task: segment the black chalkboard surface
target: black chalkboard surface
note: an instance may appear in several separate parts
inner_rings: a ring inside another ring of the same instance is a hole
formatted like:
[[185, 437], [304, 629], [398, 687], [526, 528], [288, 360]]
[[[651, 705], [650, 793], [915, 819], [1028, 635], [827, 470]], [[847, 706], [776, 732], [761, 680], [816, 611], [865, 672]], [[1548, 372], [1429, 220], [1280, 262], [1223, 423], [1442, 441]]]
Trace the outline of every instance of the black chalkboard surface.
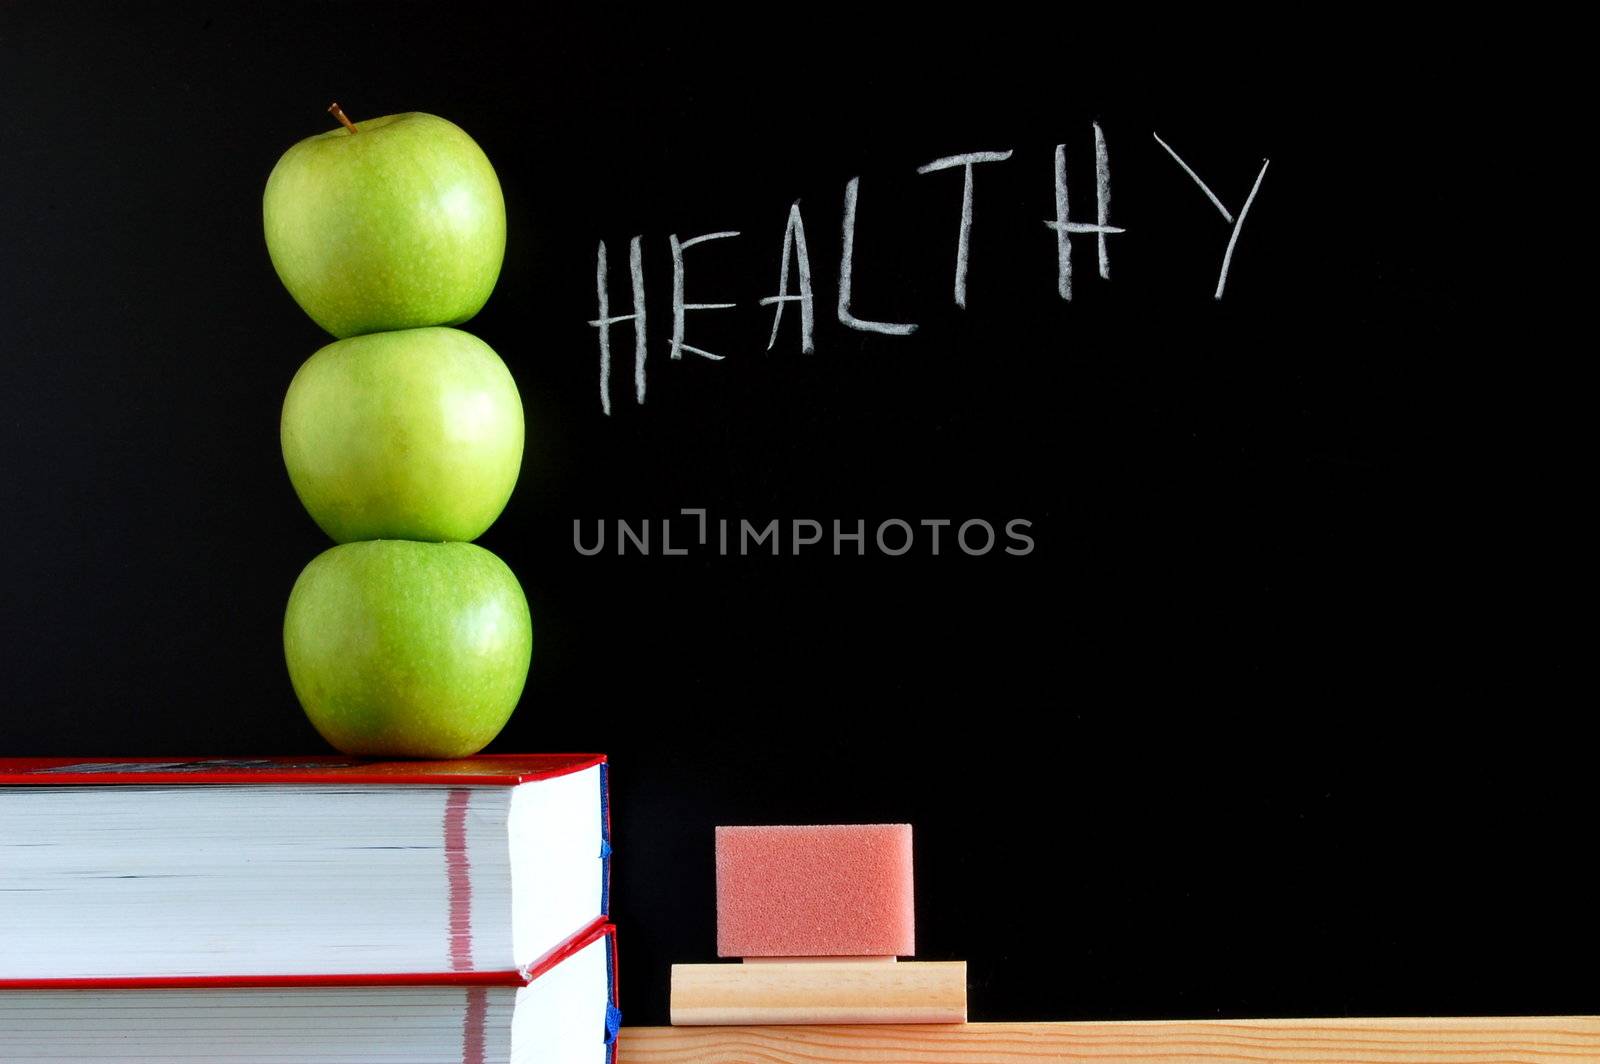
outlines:
[[[289, 690], [280, 641], [283, 605], [299, 568], [328, 544], [295, 500], [277, 450], [278, 407], [295, 368], [326, 340], [275, 279], [261, 239], [260, 190], [281, 151], [326, 126], [330, 99], [359, 118], [416, 109], [447, 116], [474, 136], [497, 167], [510, 212], [508, 254], [495, 296], [468, 327], [505, 357], [529, 414], [528, 456], [511, 506], [482, 540], [518, 573], [535, 611], [535, 661], [521, 708], [492, 749], [603, 749], [613, 756], [624, 1000], [630, 1022], [665, 1022], [667, 964], [712, 954], [711, 828], [715, 823], [909, 821], [917, 826], [922, 955], [971, 960], [975, 1019], [1592, 1011], [1556, 963], [1597, 946], [1573, 835], [1594, 812], [1587, 776], [1562, 763], [1585, 749], [1533, 699], [1503, 700], [1493, 728], [1462, 708], [1498, 693], [1519, 646], [1491, 600], [1509, 570], [1492, 518], [1456, 520], [1474, 469], [1443, 364], [1471, 348], [1471, 313], [1444, 278], [1462, 256], [1464, 191], [1444, 168], [1459, 40], [1392, 21], [1222, 14], [1200, 26], [1062, 10], [842, 16], [818, 9], [477, 11], [462, 4], [266, 6], [122, 10], [42, 4], [0, 12], [0, 527], [5, 531], [3, 755], [239, 755], [323, 750]], [[606, 247], [609, 315], [634, 312], [629, 254], [636, 238], [646, 315], [642, 379], [631, 320], [613, 322], [603, 370], [596, 256]], [[809, 353], [798, 295], [797, 217], [813, 292]], [[674, 239], [682, 259], [682, 357], [674, 358]]]

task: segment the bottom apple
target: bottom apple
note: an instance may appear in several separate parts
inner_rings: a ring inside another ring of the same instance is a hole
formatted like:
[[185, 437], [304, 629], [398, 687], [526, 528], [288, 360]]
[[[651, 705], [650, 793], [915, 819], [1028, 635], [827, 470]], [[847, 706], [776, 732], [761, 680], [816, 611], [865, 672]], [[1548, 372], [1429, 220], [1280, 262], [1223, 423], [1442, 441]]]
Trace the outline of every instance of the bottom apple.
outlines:
[[532, 641], [530, 613], [522, 590], [512, 571], [492, 553], [471, 543], [376, 540], [335, 545], [312, 560], [297, 579], [287, 606], [284, 629], [285, 653], [292, 685], [311, 723], [326, 740], [343, 753], [359, 756], [453, 758], [475, 754], [497, 736], [518, 703], [529, 668]]

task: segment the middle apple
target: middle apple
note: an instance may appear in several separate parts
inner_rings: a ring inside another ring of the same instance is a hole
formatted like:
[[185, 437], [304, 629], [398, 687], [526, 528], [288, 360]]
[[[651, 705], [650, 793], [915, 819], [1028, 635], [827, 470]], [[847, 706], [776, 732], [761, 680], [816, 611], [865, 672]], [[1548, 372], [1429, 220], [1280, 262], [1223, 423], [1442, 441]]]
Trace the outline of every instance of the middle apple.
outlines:
[[281, 447], [292, 485], [313, 519], [336, 543], [378, 539], [473, 541], [500, 515], [516, 483], [524, 447], [524, 415], [516, 385], [503, 361], [489, 346], [470, 334], [443, 326], [358, 335], [324, 346], [302, 365], [289, 387], [281, 417]]

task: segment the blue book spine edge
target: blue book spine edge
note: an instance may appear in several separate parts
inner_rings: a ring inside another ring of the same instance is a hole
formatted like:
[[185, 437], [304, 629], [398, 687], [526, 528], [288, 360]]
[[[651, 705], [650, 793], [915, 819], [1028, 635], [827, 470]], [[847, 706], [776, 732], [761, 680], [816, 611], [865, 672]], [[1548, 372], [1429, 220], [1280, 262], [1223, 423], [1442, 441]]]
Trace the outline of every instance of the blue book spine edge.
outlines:
[[608, 771], [608, 765], [603, 761], [599, 766], [601, 837], [600, 857], [603, 862], [600, 907], [600, 914], [609, 916], [612, 847], [611, 842]]
[[606, 936], [606, 953], [608, 988], [608, 1000], [605, 1024], [606, 1059], [609, 1064], [616, 1064], [620, 1029], [622, 1022], [622, 1014], [617, 1002], [616, 957], [616, 937], [614, 932]]

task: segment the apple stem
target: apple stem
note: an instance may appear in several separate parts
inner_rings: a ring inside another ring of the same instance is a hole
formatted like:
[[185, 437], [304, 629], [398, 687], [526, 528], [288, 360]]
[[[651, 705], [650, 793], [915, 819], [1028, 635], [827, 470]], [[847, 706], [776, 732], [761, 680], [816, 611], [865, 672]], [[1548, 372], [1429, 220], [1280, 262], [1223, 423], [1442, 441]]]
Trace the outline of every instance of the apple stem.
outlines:
[[340, 106], [337, 102], [332, 102], [328, 108], [328, 112], [332, 115], [353, 134], [360, 132], [357, 127], [346, 115]]

